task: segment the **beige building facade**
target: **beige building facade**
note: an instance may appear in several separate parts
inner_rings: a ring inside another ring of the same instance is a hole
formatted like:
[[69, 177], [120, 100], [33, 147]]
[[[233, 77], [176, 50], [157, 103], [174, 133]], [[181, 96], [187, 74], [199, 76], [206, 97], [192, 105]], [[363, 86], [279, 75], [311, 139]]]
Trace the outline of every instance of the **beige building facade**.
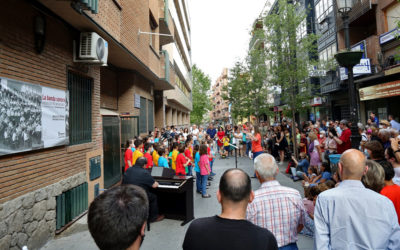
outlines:
[[224, 92], [223, 87], [228, 85], [228, 69], [224, 67], [221, 74], [218, 78], [215, 83], [212, 87], [211, 99], [212, 105], [212, 109], [209, 114], [210, 114], [210, 120], [213, 122], [220, 123], [229, 122], [230, 118], [229, 105], [227, 101], [222, 98]]

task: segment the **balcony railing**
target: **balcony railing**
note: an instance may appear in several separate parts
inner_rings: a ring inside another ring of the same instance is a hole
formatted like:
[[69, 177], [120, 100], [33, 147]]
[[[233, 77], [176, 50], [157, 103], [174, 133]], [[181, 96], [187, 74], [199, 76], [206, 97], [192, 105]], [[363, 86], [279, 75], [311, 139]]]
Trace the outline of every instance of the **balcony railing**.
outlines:
[[[350, 13], [349, 14], [349, 23], [351, 23], [359, 18], [365, 14], [373, 8], [373, 6], [377, 5], [378, 4], [378, 0], [357, 0], [354, 5]], [[337, 30], [339, 31], [343, 29], [344, 28], [343, 23], [343, 21], [340, 15], [337, 15], [336, 21], [337, 25]], [[336, 11], [337, 14], [337, 7], [335, 7]]]
[[[160, 33], [168, 35], [172, 35], [174, 34], [173, 27], [173, 22], [170, 14], [169, 7], [169, 0], [164, 0], [164, 5], [162, 11], [159, 12], [163, 14], [159, 17], [160, 29]], [[167, 44], [172, 43], [174, 40], [173, 36], [166, 36], [162, 35], [164, 36], [160, 36], [160, 44], [161, 46]]]

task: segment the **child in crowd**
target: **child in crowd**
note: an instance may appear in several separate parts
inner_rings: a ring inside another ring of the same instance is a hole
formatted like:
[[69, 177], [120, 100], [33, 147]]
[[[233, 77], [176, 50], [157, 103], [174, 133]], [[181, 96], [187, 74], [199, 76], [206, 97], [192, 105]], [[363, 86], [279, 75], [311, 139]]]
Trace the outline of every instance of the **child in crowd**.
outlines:
[[[187, 166], [187, 171], [186, 171], [188, 176], [192, 176], [192, 167], [193, 157], [191, 148], [192, 142], [192, 140], [188, 138], [188, 139], [185, 143], [185, 151], [184, 153], [187, 159], [191, 161], [190, 162]], [[189, 135], [188, 137], [190, 137]]]
[[152, 157], [154, 166], [158, 166], [158, 161], [160, 156], [158, 152], [159, 148], [159, 143], [154, 143], [153, 145], [153, 149], [154, 149], [152, 153]]
[[210, 173], [211, 172], [210, 165], [209, 157], [207, 153], [207, 145], [204, 144], [200, 146], [200, 159], [199, 164], [201, 179], [200, 177], [201, 184], [201, 188], [202, 198], [209, 198], [212, 196], [211, 195], [206, 193], [207, 182], [208, 176]]
[[148, 142], [144, 144], [144, 157], [147, 159], [147, 163], [145, 168], [152, 168], [153, 166], [153, 159], [151, 155], [153, 148], [152, 144]]
[[229, 154], [230, 148], [230, 144], [229, 146], [230, 140], [229, 138], [226, 134], [223, 138], [223, 153], [222, 151], [223, 158], [227, 158]]
[[184, 154], [185, 150], [185, 144], [180, 144], [178, 148], [179, 153], [176, 158], [176, 169], [175, 171], [177, 176], [184, 176], [186, 175], [186, 171], [185, 169], [188, 165], [190, 162], [190, 160], [186, 158]]
[[200, 159], [200, 155], [199, 151], [200, 147], [199, 145], [195, 145], [194, 148], [193, 155], [194, 153], [194, 170], [196, 174], [196, 191], [201, 194], [201, 189], [202, 191], [201, 184], [201, 177], [199, 163]]
[[212, 150], [211, 149], [212, 144], [213, 146], [213, 141], [211, 139], [206, 143], [207, 147], [207, 153], [209, 158], [209, 162], [211, 171], [209, 178], [209, 180], [213, 180], [212, 177], [216, 175], [212, 170], [214, 159], [215, 157]]
[[171, 158], [171, 166], [174, 171], [176, 171], [176, 163], [177, 157], [179, 153], [178, 149], [179, 143], [175, 142], [174, 142], [172, 147]]
[[307, 176], [306, 174], [303, 174], [303, 179], [302, 183], [303, 187], [308, 187], [310, 183], [312, 183], [315, 178], [316, 178], [317, 174], [317, 169], [313, 167], [309, 167], [307, 172]]
[[143, 152], [142, 154], [143, 148], [143, 141], [140, 139], [138, 139], [134, 142], [136, 150], [133, 152], [132, 161], [132, 166], [135, 165], [137, 159], [141, 157], [143, 157]]
[[169, 165], [167, 160], [166, 153], [165, 149], [163, 147], [159, 147], [158, 152], [159, 157], [158, 162], [158, 166], [161, 167], [169, 168]]

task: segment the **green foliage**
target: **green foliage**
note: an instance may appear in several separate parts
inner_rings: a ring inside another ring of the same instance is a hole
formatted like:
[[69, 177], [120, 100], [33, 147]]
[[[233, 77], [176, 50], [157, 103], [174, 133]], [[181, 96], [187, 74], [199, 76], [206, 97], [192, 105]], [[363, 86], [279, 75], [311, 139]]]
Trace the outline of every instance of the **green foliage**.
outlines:
[[198, 124], [202, 123], [204, 115], [208, 113], [211, 108], [211, 104], [206, 92], [210, 89], [211, 83], [210, 77], [204, 73], [204, 72], [195, 65], [193, 65], [192, 68], [193, 81], [192, 96], [193, 109], [190, 114], [190, 120], [192, 124]]
[[265, 52], [267, 60], [272, 67], [268, 67], [268, 73], [270, 77], [269, 85], [281, 87], [281, 98], [288, 106], [290, 110], [298, 111], [309, 106], [311, 97], [314, 97], [313, 92], [313, 87], [309, 82], [310, 69], [316, 67], [317, 63], [315, 57], [317, 50], [316, 35], [310, 34], [301, 38], [297, 37], [296, 30], [306, 17], [306, 9], [302, 9], [297, 2], [288, 3], [288, 0], [278, 0], [277, 8], [270, 12], [265, 18], [266, 37], [265, 38], [267, 46]]
[[244, 65], [240, 62], [236, 62], [235, 66], [229, 70], [229, 76], [227, 85], [223, 86], [222, 91], [222, 98], [227, 101], [231, 104], [231, 114], [232, 118], [236, 120], [246, 117], [250, 115], [248, 108], [248, 99], [246, 95], [249, 81], [248, 73]]

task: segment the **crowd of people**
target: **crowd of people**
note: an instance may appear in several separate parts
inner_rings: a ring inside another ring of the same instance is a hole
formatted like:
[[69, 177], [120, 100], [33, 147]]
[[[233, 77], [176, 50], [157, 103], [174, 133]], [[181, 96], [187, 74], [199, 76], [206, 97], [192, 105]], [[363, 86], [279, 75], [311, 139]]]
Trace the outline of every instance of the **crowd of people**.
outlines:
[[20, 89], [7, 88], [0, 84], [0, 151], [19, 151], [29, 149], [31, 149], [33, 145], [41, 145], [41, 98], [41, 92], [34, 88], [28, 85], [22, 85]]
[[[184, 249], [297, 249], [298, 233], [314, 237], [314, 249], [400, 249], [400, 140], [398, 126], [391, 115], [388, 120], [379, 120], [372, 114], [366, 125], [358, 124], [361, 141], [356, 149], [352, 149], [350, 125], [346, 120], [338, 121], [304, 122], [296, 129], [296, 143], [293, 142], [291, 123], [284, 121], [280, 124], [270, 125], [268, 123], [218, 126], [211, 124], [205, 129], [195, 126], [179, 130], [174, 127], [154, 131], [144, 138], [138, 137], [128, 142], [125, 157], [125, 169], [124, 184], [137, 184], [127, 181], [129, 173], [134, 171], [136, 165], [140, 166], [140, 171], [150, 176], [145, 169], [154, 166], [173, 168], [177, 175], [196, 175], [196, 190], [205, 198], [209, 197], [206, 188], [211, 179], [213, 163], [218, 155], [223, 159], [232, 155], [234, 151], [241, 157], [250, 157], [254, 163], [254, 176], [261, 184], [258, 190], [252, 192], [250, 176], [241, 169], [228, 169], [221, 176], [216, 197], [221, 205], [221, 214], [215, 216], [193, 220], [187, 231], [183, 244]], [[110, 194], [104, 193], [94, 200], [89, 210], [89, 228], [93, 237], [100, 248], [104, 242], [103, 234], [107, 234], [108, 230], [117, 230], [118, 224], [101, 233], [91, 229], [90, 223], [97, 224], [102, 222], [93, 220], [106, 216], [98, 216], [98, 206], [107, 206], [106, 199], [117, 199], [122, 195], [126, 195], [128, 187], [124, 187]], [[134, 185], [132, 190], [139, 198], [131, 197], [119, 206], [141, 206], [142, 210], [149, 203], [149, 221], [157, 221], [161, 218], [151, 207], [153, 198], [149, 192], [149, 188], [156, 188], [158, 184], [154, 180], [148, 179], [145, 189], [148, 199], [147, 203]], [[279, 167], [288, 162], [287, 172], [295, 181], [302, 180], [304, 191], [304, 199], [296, 189], [282, 186], [276, 178], [279, 172]], [[136, 233], [130, 237], [131, 241], [126, 243], [125, 248], [135, 245], [138, 249], [143, 238], [146, 220], [133, 218], [136, 224], [130, 226]], [[129, 199], [140, 199], [140, 203], [130, 204]], [[138, 171], [131, 175], [145, 179]], [[128, 216], [120, 213], [121, 217]]]

